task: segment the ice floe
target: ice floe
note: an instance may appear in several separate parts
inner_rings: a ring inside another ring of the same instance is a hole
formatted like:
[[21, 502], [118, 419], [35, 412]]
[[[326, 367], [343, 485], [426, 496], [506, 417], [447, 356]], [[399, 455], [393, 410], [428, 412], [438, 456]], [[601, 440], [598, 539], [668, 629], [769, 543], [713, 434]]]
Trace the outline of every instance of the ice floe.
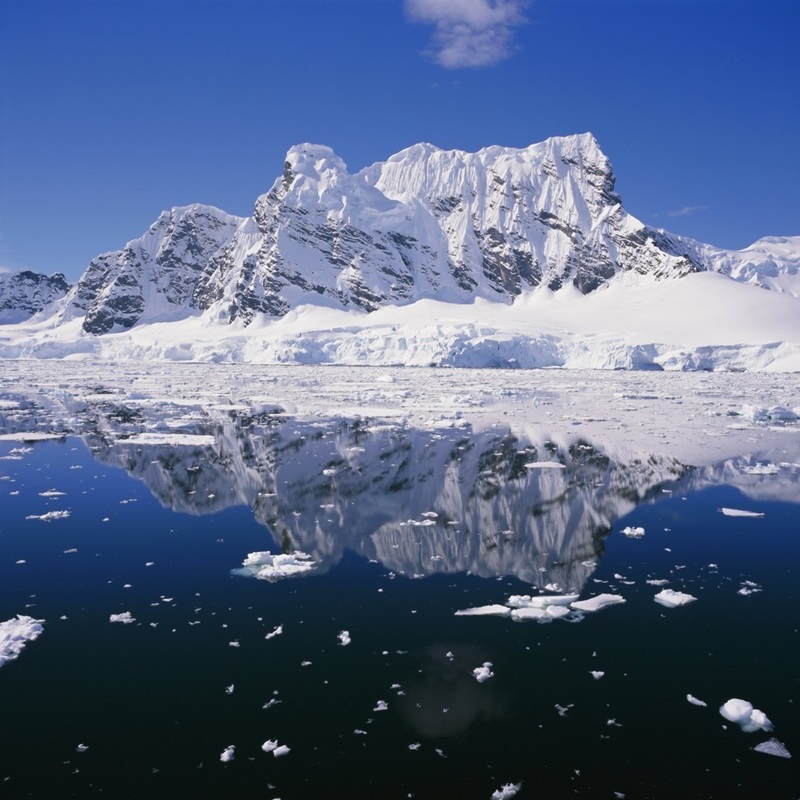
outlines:
[[278, 625], [270, 632], [265, 635], [265, 639], [268, 640], [273, 638], [283, 633], [283, 625]]
[[725, 703], [719, 710], [720, 714], [726, 719], [740, 725], [743, 731], [750, 732], [761, 730], [767, 731], [772, 729], [772, 723], [762, 711], [754, 708], [750, 702], [737, 698], [732, 698]]
[[511, 613], [511, 609], [506, 606], [498, 604], [492, 604], [490, 605], [467, 608], [455, 612], [455, 616], [506, 616]]
[[605, 671], [590, 671], [590, 673], [595, 680], [599, 680], [600, 679], [605, 675]]
[[630, 538], [642, 538], [645, 534], [645, 529], [642, 527], [637, 527], [627, 526], [621, 531], [624, 535]]
[[39, 515], [30, 515], [26, 516], [26, 520], [39, 520], [49, 522], [60, 519], [67, 519], [70, 515], [70, 510], [58, 510], [56, 511], [52, 511]]
[[235, 754], [234, 756], [235, 749], [235, 745], [230, 745], [224, 749], [220, 756], [220, 762], [229, 762], [234, 760]]
[[669, 589], [665, 589], [654, 595], [654, 601], [666, 607], [674, 608], [675, 607], [686, 605], [697, 600], [697, 598], [689, 594]]
[[620, 595], [604, 593], [582, 601], [571, 602], [570, 607], [576, 610], [587, 612], [595, 612], [612, 605], [621, 604], [627, 601]]
[[514, 784], [508, 783], [501, 786], [501, 788], [493, 792], [491, 796], [491, 800], [510, 800], [518, 793], [521, 788], [521, 783]]
[[707, 707], [707, 703], [697, 698], [690, 694], [687, 694], [686, 697], [687, 701], [691, 704], [702, 707]]
[[242, 568], [232, 570], [232, 574], [272, 581], [307, 573], [314, 569], [317, 563], [308, 554], [298, 551], [292, 553], [274, 555], [269, 551], [256, 551], [249, 554], [243, 562]]
[[351, 636], [347, 630], [342, 630], [338, 635], [340, 645], [345, 646], [351, 644]]
[[126, 611], [116, 614], [110, 614], [109, 621], [113, 623], [117, 622], [125, 624], [129, 624], [135, 622], [136, 620], [130, 611]]
[[483, 662], [483, 665], [472, 670], [472, 674], [479, 683], [483, 683], [495, 675], [491, 670], [492, 662]]
[[44, 620], [38, 620], [26, 615], [18, 615], [15, 617], [0, 623], [0, 668], [6, 663], [17, 658], [28, 642], [36, 639], [43, 631]]
[[373, 711], [384, 711], [388, 710], [388, 703], [383, 700], [378, 700], [376, 705], [373, 709]]
[[762, 518], [765, 516], [765, 512], [755, 512], [746, 510], [724, 507], [720, 509], [724, 516], [737, 517]]
[[791, 755], [785, 746], [778, 739], [772, 738], [757, 745], [753, 749], [754, 751], [783, 758], [791, 758]]
[[279, 745], [277, 740], [267, 740], [262, 744], [261, 749], [266, 753], [272, 753], [274, 757], [279, 757], [287, 755], [290, 751], [289, 747], [285, 745]]

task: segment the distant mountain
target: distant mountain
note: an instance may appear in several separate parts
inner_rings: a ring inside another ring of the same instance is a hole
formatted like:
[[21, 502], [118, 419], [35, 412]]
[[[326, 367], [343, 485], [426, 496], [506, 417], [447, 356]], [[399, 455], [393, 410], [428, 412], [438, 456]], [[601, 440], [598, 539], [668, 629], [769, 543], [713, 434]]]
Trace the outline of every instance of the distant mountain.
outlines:
[[[331, 148], [303, 143], [288, 150], [282, 174], [256, 202], [252, 217], [234, 217], [210, 206], [195, 205], [164, 211], [143, 236], [94, 259], [73, 288], [62, 278], [23, 273], [0, 280], [0, 322], [19, 322], [37, 313], [46, 326], [0, 337], [0, 357], [61, 356], [77, 353], [115, 358], [171, 358], [359, 363], [415, 363], [470, 366], [589, 366], [689, 368], [794, 368], [797, 332], [776, 324], [776, 320], [798, 318], [793, 300], [800, 297], [800, 237], [764, 238], [742, 251], [723, 250], [644, 225], [622, 208], [611, 165], [590, 133], [552, 139], [521, 149], [492, 146], [471, 154], [418, 144], [352, 175]], [[712, 271], [739, 283], [770, 290], [771, 299], [739, 293], [726, 312], [718, 284], [699, 282], [702, 289], [670, 294], [665, 288], [679, 279]], [[335, 329], [355, 336], [352, 320], [364, 320], [363, 313], [414, 305], [419, 310], [366, 328], [350, 343], [322, 335]], [[140, 330], [148, 324], [182, 322], [135, 343], [90, 344], [98, 335]], [[439, 321], [419, 301], [447, 303], [453, 326], [420, 333], [426, 324]], [[614, 286], [616, 307], [600, 301], [592, 311], [572, 300]], [[362, 312], [332, 321], [308, 317], [308, 309]], [[551, 293], [560, 302], [528, 311], [518, 306], [536, 291], [539, 303]], [[492, 303], [492, 316], [470, 317], [464, 310], [477, 301]], [[263, 324], [290, 321], [268, 337], [253, 337]], [[648, 299], [625, 300], [634, 285], [651, 287]], [[514, 304], [515, 326], [511, 331], [500, 309]], [[741, 313], [756, 307], [749, 330], [740, 330]], [[688, 313], [687, 296], [696, 316], [692, 323], [674, 325]], [[555, 306], [562, 309], [559, 319], [542, 322]], [[632, 315], [639, 308], [639, 318], [623, 322], [618, 309]], [[291, 326], [299, 314], [311, 327]], [[724, 345], [728, 350], [702, 351], [706, 345]], [[709, 339], [697, 341], [699, 330], [710, 330]], [[755, 346], [742, 355], [729, 349]]]
[[0, 324], [18, 323], [47, 308], [67, 294], [72, 287], [60, 273], [49, 276], [26, 270], [20, 272], [5, 274], [0, 273]]

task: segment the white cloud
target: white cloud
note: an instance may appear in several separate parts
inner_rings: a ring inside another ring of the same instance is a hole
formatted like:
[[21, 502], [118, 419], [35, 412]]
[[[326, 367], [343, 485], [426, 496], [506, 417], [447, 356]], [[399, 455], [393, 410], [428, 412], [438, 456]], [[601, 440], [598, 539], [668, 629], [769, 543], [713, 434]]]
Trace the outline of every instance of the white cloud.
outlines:
[[666, 212], [668, 217], [681, 217], [690, 216], [696, 213], [704, 211], [708, 209], [708, 205], [703, 205], [701, 206], [685, 206], [680, 209]]
[[433, 40], [433, 58], [442, 66], [449, 69], [490, 66], [510, 56], [515, 29], [526, 22], [522, 11], [526, 0], [406, 0], [406, 10], [411, 19], [435, 25]]

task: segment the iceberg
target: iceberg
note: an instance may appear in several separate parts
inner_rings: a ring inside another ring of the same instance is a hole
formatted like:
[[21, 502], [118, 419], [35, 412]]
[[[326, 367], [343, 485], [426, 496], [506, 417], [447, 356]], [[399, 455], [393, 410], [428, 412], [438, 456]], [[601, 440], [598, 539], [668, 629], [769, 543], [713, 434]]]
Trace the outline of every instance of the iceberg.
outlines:
[[772, 738], [758, 745], [753, 748], [754, 751], [788, 759], [791, 755], [784, 745], [775, 738]]
[[766, 731], [771, 730], [773, 726], [771, 722], [762, 711], [756, 709], [747, 701], [737, 698], [731, 698], [719, 710], [720, 714], [729, 721], [734, 722], [740, 725], [743, 731], [748, 732], [753, 732], [757, 730], [762, 730]]
[[27, 643], [36, 639], [43, 631], [44, 620], [37, 620], [25, 615], [18, 615], [14, 618], [0, 622], [0, 667], [19, 656]]
[[669, 589], [664, 589], [656, 594], [654, 597], [655, 602], [670, 608], [686, 605], [697, 600], [697, 598], [689, 594]]
[[308, 554], [298, 551], [292, 553], [274, 555], [269, 551], [256, 551], [249, 554], [243, 562], [242, 568], [232, 570], [232, 574], [272, 581], [304, 574], [312, 570], [318, 564]]

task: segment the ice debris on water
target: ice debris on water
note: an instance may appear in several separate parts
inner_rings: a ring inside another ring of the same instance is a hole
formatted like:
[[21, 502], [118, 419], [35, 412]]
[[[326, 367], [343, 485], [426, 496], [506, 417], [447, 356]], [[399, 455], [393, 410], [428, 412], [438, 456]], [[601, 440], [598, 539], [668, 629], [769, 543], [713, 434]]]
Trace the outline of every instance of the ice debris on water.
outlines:
[[27, 643], [36, 639], [43, 631], [44, 620], [38, 620], [26, 615], [18, 615], [15, 617], [0, 623], [0, 668], [7, 662], [17, 658]]
[[483, 665], [472, 670], [472, 674], [479, 683], [483, 683], [495, 675], [491, 670], [492, 662], [483, 662]]
[[689, 594], [669, 589], [665, 589], [654, 596], [655, 602], [670, 608], [686, 605], [697, 600], [697, 598]]
[[248, 554], [243, 563], [242, 568], [232, 570], [232, 574], [248, 577], [253, 577], [264, 580], [273, 581], [306, 573], [312, 570], [318, 564], [308, 554], [298, 551], [292, 553], [274, 555], [269, 551], [257, 551]]
[[510, 800], [518, 793], [521, 788], [521, 783], [514, 784], [508, 783], [501, 786], [501, 788], [493, 792], [491, 796], [491, 800]]
[[125, 624], [129, 624], [134, 622], [137, 620], [133, 616], [130, 611], [126, 611], [118, 614], [110, 614], [109, 621], [113, 623], [117, 622]]
[[779, 757], [784, 758], [791, 758], [791, 755], [784, 745], [779, 740], [772, 738], [753, 747], [754, 751]]
[[590, 673], [595, 680], [599, 680], [601, 678], [605, 675], [605, 671], [590, 671]]
[[265, 635], [265, 639], [269, 640], [283, 633], [283, 625], [278, 625], [270, 632]]
[[86, 752], [89, 748], [87, 747], [89, 746], [82, 743], [79, 743], [76, 748], [76, 752], [81, 753]]
[[686, 697], [687, 701], [691, 704], [702, 707], [706, 707], [707, 703], [697, 698], [690, 694], [687, 694]]
[[642, 527], [637, 527], [627, 526], [621, 531], [624, 535], [630, 538], [642, 538], [645, 534], [645, 529]]
[[388, 710], [388, 703], [383, 700], [378, 700], [376, 705], [373, 709], [373, 711], [384, 711]]
[[220, 756], [220, 762], [231, 762], [234, 758], [235, 745], [230, 745], [224, 749]]
[[347, 630], [343, 630], [338, 634], [338, 638], [341, 646], [345, 646], [351, 644], [351, 636]]
[[280, 757], [286, 755], [290, 752], [290, 748], [285, 745], [279, 745], [277, 740], [267, 740], [262, 746], [262, 750], [266, 753], [272, 753], [274, 757]]
[[456, 611], [454, 616], [481, 616], [488, 615], [507, 616], [511, 614], [511, 609], [505, 606], [496, 604], [477, 607], [473, 607]]
[[720, 510], [723, 515], [733, 517], [763, 518], [766, 514], [763, 512], [755, 512], [746, 510], [723, 507]]
[[772, 729], [772, 723], [762, 711], [754, 708], [750, 702], [737, 698], [731, 698], [719, 710], [720, 714], [726, 719], [740, 725], [743, 731], [748, 732], [753, 732], [757, 730], [762, 730], [767, 731]]
[[55, 520], [68, 518], [70, 515], [70, 510], [60, 510], [56, 511], [52, 511], [39, 515], [30, 515], [26, 516], [26, 520], [38, 520], [48, 522]]
[[626, 602], [624, 598], [619, 595], [604, 593], [582, 601], [571, 602], [570, 606], [574, 609], [587, 612], [595, 612], [611, 605], [621, 604]]

